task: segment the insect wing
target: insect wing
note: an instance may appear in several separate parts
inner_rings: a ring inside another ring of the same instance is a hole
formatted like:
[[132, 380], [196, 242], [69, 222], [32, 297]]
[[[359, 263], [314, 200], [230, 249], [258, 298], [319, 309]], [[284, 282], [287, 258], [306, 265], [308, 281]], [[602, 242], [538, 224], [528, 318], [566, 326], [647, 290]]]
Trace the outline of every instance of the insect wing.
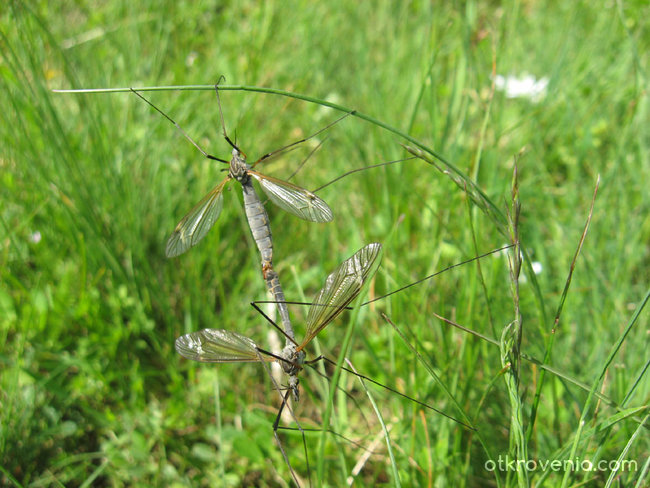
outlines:
[[366, 280], [374, 275], [379, 265], [381, 258], [382, 246], [378, 243], [371, 243], [358, 251], [351, 257], [345, 261], [333, 272], [327, 278], [324, 286], [314, 300], [308, 314], [306, 336], [303, 342], [297, 349], [301, 350], [308, 343], [327, 325], [342, 312], [347, 305], [357, 296]]
[[204, 237], [214, 224], [218, 218], [223, 207], [223, 189], [230, 178], [228, 178], [210, 191], [178, 224], [167, 242], [166, 249], [166, 256], [169, 258], [182, 254], [195, 245]]
[[284, 210], [304, 220], [315, 222], [328, 222], [332, 221], [333, 217], [331, 210], [325, 202], [313, 193], [290, 183], [258, 173], [254, 171], [249, 171], [249, 174], [255, 178], [260, 184], [263, 190], [272, 202]]
[[203, 329], [203, 330], [184, 335], [178, 338], [175, 343], [176, 351], [185, 358], [202, 362], [257, 362], [261, 360], [256, 344], [249, 338], [235, 332], [221, 329]]

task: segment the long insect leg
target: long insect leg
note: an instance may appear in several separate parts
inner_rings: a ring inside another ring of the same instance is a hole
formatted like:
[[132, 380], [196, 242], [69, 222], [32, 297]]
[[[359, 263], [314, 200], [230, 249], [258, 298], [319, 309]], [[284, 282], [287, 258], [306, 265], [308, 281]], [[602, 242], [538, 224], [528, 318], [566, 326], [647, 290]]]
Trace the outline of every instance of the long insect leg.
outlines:
[[449, 266], [416, 281], [399, 288], [381, 296], [367, 301], [361, 304], [360, 306], [364, 306], [398, 293], [404, 290], [427, 281], [434, 277], [446, 272], [452, 269], [469, 263], [500, 252], [513, 247], [513, 245], [511, 244], [502, 247], [468, 259]]
[[312, 134], [299, 140], [293, 142], [275, 150], [265, 154], [259, 158], [256, 162], [252, 164], [253, 168], [258, 164], [265, 161], [290, 149], [304, 142], [305, 142], [330, 128], [345, 118], [355, 113], [355, 111], [351, 111], [353, 112], [349, 112]]
[[[251, 306], [256, 309], [258, 313], [259, 313], [276, 329], [289, 341], [293, 343], [296, 347], [299, 344], [291, 337], [264, 312], [260, 308], [257, 304], [257, 302], [250, 302]], [[265, 303], [272, 303], [276, 304], [279, 302], [271, 301], [265, 301]]]
[[[304, 428], [303, 426], [303, 432], [322, 432], [324, 431], [343, 440], [368, 453], [372, 455], [381, 453], [379, 451], [375, 451], [370, 448], [365, 447], [364, 445], [359, 442], [349, 438], [331, 429], [322, 429]], [[278, 425], [278, 430], [287, 430], [291, 431], [298, 430], [297, 428], [290, 427]]]
[[[383, 434], [386, 441], [386, 446], [392, 463], [395, 464], [393, 452], [389, 434], [389, 427], [385, 423], [382, 415], [377, 405], [364, 382], [362, 375], [359, 375], [354, 367], [347, 357], [345, 360], [352, 370], [357, 376], [371, 403], [378, 419], [382, 427]], [[400, 485], [399, 474], [396, 468], [394, 471], [395, 482], [398, 486]]]
[[[341, 369], [356, 376], [361, 379], [368, 381], [384, 389], [400, 396], [408, 400], [442, 415], [462, 425], [470, 430], [476, 431], [476, 428], [441, 411], [432, 406], [418, 400], [400, 392], [388, 386], [374, 380], [351, 369], [341, 366]], [[312, 361], [322, 360], [336, 366], [336, 362], [324, 356], [320, 356]]]
[[307, 162], [312, 156], [327, 140], [329, 136], [327, 136], [321, 141], [311, 150], [307, 156], [297, 167], [285, 181], [291, 181], [302, 169]]
[[[414, 345], [410, 342], [407, 339], [403, 333], [386, 314], [382, 312], [382, 317], [386, 322], [390, 324], [407, 346], [416, 356], [418, 360], [435, 380], [440, 385], [441, 385], [453, 401], [463, 417], [467, 422], [471, 422], [471, 421], [464, 412], [460, 405], [453, 396], [442, 383], [432, 367], [427, 363]], [[472, 430], [476, 431], [476, 428], [462, 421], [456, 419], [434, 408], [429, 406], [429, 408], [455, 421], [463, 425]], [[414, 399], [416, 403], [420, 404], [422, 403]], [[383, 385], [379, 385], [385, 388], [389, 388]], [[406, 396], [398, 392], [399, 395]], [[417, 337], [413, 338], [417, 341]]]
[[415, 157], [409, 157], [396, 160], [380, 163], [364, 167], [351, 170], [345, 173], [326, 183], [313, 191], [315, 193], [348, 176], [355, 173], [376, 168], [390, 165], [411, 160], [418, 159]]
[[[511, 244], [502, 247], [465, 260], [446, 267], [423, 278], [417, 280], [385, 294], [367, 301], [361, 304], [360, 307], [366, 306], [400, 292], [409, 288], [423, 283], [435, 277], [452, 269], [500, 252], [513, 247], [513, 245]], [[298, 305], [315, 307], [329, 307], [329, 305], [310, 302], [290, 301], [288, 300], [281, 303], [292, 305]], [[257, 300], [252, 302], [255, 304], [278, 303], [278, 302], [271, 300]], [[354, 307], [346, 305], [345, 310], [352, 310]]]
[[182, 128], [182, 127], [169, 116], [150, 101], [134, 89], [131, 87], [131, 91], [136, 95], [143, 100], [154, 109], [169, 121], [182, 133], [184, 137], [198, 149], [204, 157], [224, 163], [228, 164], [229, 162], [220, 158], [211, 155], [201, 148], [198, 143], [193, 140]]
[[[289, 389], [286, 394], [282, 397], [283, 399], [277, 415], [273, 425], [273, 430], [274, 436], [287, 465], [289, 468], [293, 479], [299, 488], [300, 487], [300, 483], [296, 474], [282, 445], [282, 443], [278, 435], [279, 425], [285, 405], [289, 411], [291, 409], [288, 403], [288, 398], [291, 392]], [[293, 412], [291, 411], [291, 414], [295, 421], [298, 429], [301, 434], [306, 463], [309, 485], [311, 488], [311, 474], [305, 434]]]
[[[344, 388], [337, 384], [336, 389], [344, 394], [355, 406], [360, 413], [365, 423], [370, 431], [370, 426], [369, 422], [367, 418], [364, 414], [359, 403], [355, 397]], [[318, 370], [313, 364], [321, 360], [322, 356], [312, 360], [308, 361], [304, 364], [311, 367], [314, 372], [326, 380], [330, 379], [326, 374]], [[328, 432], [343, 438], [350, 442], [354, 442], [335, 432], [328, 429]]]
[[[297, 427], [301, 434], [308, 473], [309, 484], [311, 488], [311, 476], [305, 434], [297, 418], [288, 402], [288, 398], [291, 393], [291, 390], [287, 390], [286, 395], [281, 393], [282, 389], [277, 383], [270, 370], [266, 362], [262, 361], [262, 364], [279, 394], [281, 399], [281, 404], [277, 415], [273, 425], [273, 432], [276, 442], [289, 469], [293, 480], [298, 487], [301, 486], [297, 474], [293, 468], [287, 455], [277, 432], [282, 413], [285, 406], [290, 413]], [[260, 350], [260, 352], [269, 353]], [[273, 356], [279, 359], [281, 359], [274, 355]]]

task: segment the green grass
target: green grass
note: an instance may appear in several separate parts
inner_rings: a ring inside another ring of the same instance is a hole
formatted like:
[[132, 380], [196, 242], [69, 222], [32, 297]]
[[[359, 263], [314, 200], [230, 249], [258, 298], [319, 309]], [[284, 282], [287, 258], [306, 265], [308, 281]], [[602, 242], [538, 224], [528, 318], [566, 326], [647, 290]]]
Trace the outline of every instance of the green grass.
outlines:
[[[384, 244], [384, 260], [368, 293], [377, 296], [455, 263], [506, 244], [513, 226], [502, 219], [511, 208], [513, 166], [516, 159], [521, 216], [516, 227], [524, 250], [543, 270], [534, 276], [524, 261], [516, 309], [506, 255], [455, 268], [428, 282], [337, 319], [307, 351], [337, 359], [346, 332], [353, 328], [348, 356], [358, 371], [476, 426], [477, 432], [378, 388], [344, 373], [339, 383], [351, 396], [335, 391], [313, 371], [301, 376], [301, 402], [294, 407], [303, 427], [323, 429], [323, 418], [330, 416], [330, 429], [373, 450], [357, 476], [357, 485], [453, 486], [645, 486], [648, 482], [650, 443], [648, 434], [648, 281], [650, 231], [648, 66], [650, 9], [645, 2], [476, 3], [379, 2], [167, 2], [141, 8], [129, 2], [62, 3], [12, 1], [0, 11], [2, 124], [0, 260], [0, 484], [11, 486], [290, 486], [292, 478], [271, 433], [279, 399], [261, 365], [204, 365], [181, 360], [172, 347], [178, 335], [205, 327], [235, 329], [267, 348], [269, 328], [248, 303], [266, 297], [257, 254], [244, 217], [239, 189], [226, 192], [223, 215], [202, 243], [176, 260], [164, 258], [165, 241], [177, 222], [223, 175], [218, 165], [204, 159], [170, 124], [131, 93], [58, 95], [51, 89], [212, 84], [223, 74], [227, 84], [268, 87], [356, 109], [379, 123], [350, 116], [327, 132], [328, 138], [294, 180], [303, 187], [316, 188], [350, 169], [408, 156], [403, 139], [378, 124], [394, 127], [420, 144], [422, 159], [351, 175], [320, 192], [336, 216], [328, 225], [305, 223], [269, 205], [277, 268], [289, 300], [309, 300], [335, 266], [369, 241]], [[250, 159], [318, 130], [340, 114], [318, 103], [252, 91], [231, 90], [221, 93], [227, 128]], [[226, 158], [230, 150], [221, 135], [214, 91], [152, 92], [146, 95], [212, 154]], [[332, 434], [306, 433], [313, 485], [342, 486], [366, 451]], [[517, 455], [526, 460], [636, 461], [636, 470], [488, 471], [485, 462]], [[508, 98], [492, 87], [492, 74], [526, 74], [549, 78], [548, 93], [537, 102]], [[282, 431], [283, 445], [304, 484], [308, 470], [299, 434]], [[308, 143], [262, 170], [285, 179], [314, 146]], [[590, 208], [598, 174], [600, 185], [589, 227], [567, 293], [563, 295]], [[425, 148], [431, 148], [460, 172], [442, 173], [446, 167]], [[304, 309], [291, 308], [300, 336]], [[469, 328], [475, 335], [452, 327], [434, 313]], [[399, 334], [379, 313], [387, 313]]]

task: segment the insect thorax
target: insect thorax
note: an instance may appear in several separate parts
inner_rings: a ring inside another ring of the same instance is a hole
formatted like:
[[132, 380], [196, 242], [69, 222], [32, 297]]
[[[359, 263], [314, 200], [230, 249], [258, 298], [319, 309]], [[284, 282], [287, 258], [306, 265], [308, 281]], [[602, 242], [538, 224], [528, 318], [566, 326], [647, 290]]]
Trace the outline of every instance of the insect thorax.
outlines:
[[232, 157], [230, 162], [229, 171], [229, 176], [234, 179], [243, 184], [247, 183], [249, 179], [248, 171], [250, 170], [250, 166], [246, 162], [245, 156], [237, 149], [233, 147], [232, 153]]
[[302, 369], [302, 365], [305, 360], [305, 354], [302, 350], [298, 352], [296, 350], [296, 346], [292, 344], [288, 344], [282, 351], [279, 355], [285, 360], [282, 363], [282, 367], [285, 373], [289, 375], [294, 375]]

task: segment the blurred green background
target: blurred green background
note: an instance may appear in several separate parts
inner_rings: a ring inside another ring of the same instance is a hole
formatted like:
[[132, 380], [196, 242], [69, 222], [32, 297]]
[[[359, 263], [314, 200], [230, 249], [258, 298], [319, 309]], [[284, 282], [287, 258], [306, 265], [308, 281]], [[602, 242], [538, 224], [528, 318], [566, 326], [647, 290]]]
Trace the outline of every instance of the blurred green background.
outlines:
[[[648, 67], [650, 6], [645, 1], [567, 2], [252, 2], [23, 2], [11, 0], [0, 9], [2, 106], [0, 269], [0, 481], [7, 486], [287, 486], [292, 480], [271, 433], [279, 399], [260, 365], [203, 365], [181, 360], [172, 347], [178, 335], [205, 327], [235, 329], [267, 348], [268, 325], [249, 307], [250, 300], [266, 298], [257, 255], [244, 217], [239, 189], [231, 184], [220, 220], [200, 245], [174, 261], [164, 258], [165, 241], [180, 218], [224, 176], [219, 165], [206, 159], [167, 121], [132, 94], [56, 94], [51, 89], [214, 84], [222, 74], [228, 84], [271, 87], [333, 102], [369, 115], [433, 148], [474, 181], [504, 214], [510, 198], [514, 160], [518, 161], [522, 242], [539, 270], [520, 284], [525, 353], [543, 359], [558, 305], [589, 210], [598, 174], [601, 180], [592, 220], [554, 339], [550, 364], [565, 377], [547, 374], [538, 404], [533, 401], [541, 369], [524, 362], [519, 393], [526, 429], [533, 404], [539, 406], [528, 449], [529, 459], [637, 460], [638, 471], [531, 472], [524, 484], [601, 486], [613, 475], [617, 487], [647, 483], [648, 456], [647, 411], [648, 317], [642, 310], [600, 384], [598, 380], [615, 345], [647, 293], [650, 233]], [[307, 452], [313, 485], [508, 486], [523, 482], [512, 472], [487, 470], [485, 462], [512, 452], [511, 409], [498, 348], [433, 317], [434, 312], [496, 340], [515, 316], [507, 263], [503, 254], [452, 270], [330, 325], [308, 351], [335, 357], [348, 324], [357, 327], [348, 355], [359, 371], [460, 419], [462, 410], [478, 429], [475, 433], [384, 390], [371, 390], [391, 434], [392, 464], [377, 417], [358, 380], [348, 375], [339, 382], [350, 394], [336, 393], [329, 428], [359, 444], [308, 431]], [[376, 240], [384, 245], [384, 259], [369, 292], [374, 297], [455, 263], [508, 243], [492, 219], [472, 205], [463, 189], [420, 159], [354, 174], [319, 192], [336, 214], [333, 224], [305, 223], [269, 205], [277, 268], [289, 300], [310, 300], [329, 272], [363, 245]], [[299, 99], [236, 90], [221, 92], [227, 130], [251, 159], [323, 128], [341, 113]], [[407, 156], [397, 135], [358, 118], [348, 117], [319, 138], [262, 168], [263, 172], [286, 179], [319, 141], [325, 141], [293, 181], [311, 190], [350, 170]], [[230, 150], [222, 137], [214, 90], [145, 93], [211, 154], [228, 159]], [[303, 395], [295, 410], [304, 428], [322, 429], [328, 383], [311, 371], [302, 376]], [[283, 446], [304, 486], [308, 484], [305, 452], [298, 434], [282, 431]], [[421, 363], [378, 312], [383, 311], [406, 330], [423, 357]], [[588, 392], [566, 378], [593, 385], [620, 407], [598, 402], [584, 409]], [[295, 324], [305, 317], [304, 307], [293, 307]], [[586, 422], [575, 445], [582, 414]], [[433, 370], [450, 394], [433, 379]]]

